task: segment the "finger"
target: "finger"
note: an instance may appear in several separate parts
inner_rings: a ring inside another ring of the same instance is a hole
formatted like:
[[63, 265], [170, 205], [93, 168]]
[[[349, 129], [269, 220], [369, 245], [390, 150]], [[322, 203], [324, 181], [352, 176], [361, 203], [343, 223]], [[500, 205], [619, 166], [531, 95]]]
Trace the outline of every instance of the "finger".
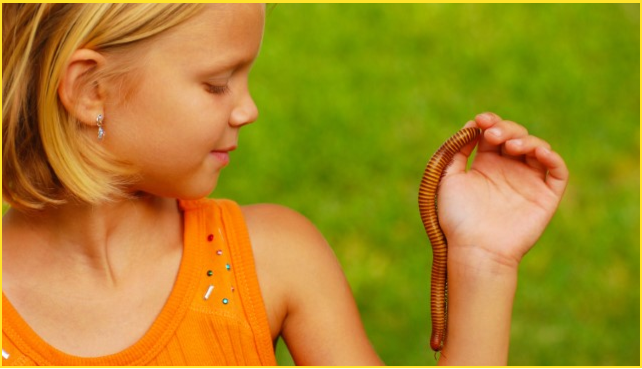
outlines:
[[[489, 142], [486, 136], [486, 131], [502, 121], [501, 117], [493, 113], [488, 112], [480, 114], [475, 117], [475, 123], [483, 130], [482, 135], [479, 142], [478, 152], [499, 152], [499, 147], [493, 143]], [[493, 131], [492, 134], [495, 134], [499, 132]]]
[[502, 120], [490, 128], [485, 131], [485, 135], [487, 139], [491, 144], [496, 145], [503, 145], [506, 141], [518, 138], [522, 138], [528, 136], [528, 130], [523, 126], [511, 121], [506, 120]]
[[508, 156], [512, 158], [519, 158], [518, 160], [527, 164], [532, 168], [541, 172], [543, 177], [548, 169], [541, 163], [537, 159], [535, 155], [535, 149], [538, 147], [543, 147], [550, 150], [551, 148], [549, 143], [537, 137], [530, 135], [528, 136], [507, 141], [503, 146], [503, 152], [505, 152], [505, 156]]
[[530, 135], [526, 135], [528, 136], [508, 140], [505, 144], [505, 149], [508, 155], [516, 156], [528, 154], [532, 152], [538, 147], [544, 147], [550, 150], [551, 149], [550, 144], [540, 138]]
[[491, 144], [495, 144], [499, 149], [499, 153], [502, 157], [519, 162], [525, 163], [525, 158], [522, 154], [514, 155], [507, 151], [506, 142], [513, 139], [523, 138], [528, 136], [528, 132], [526, 128], [514, 122], [505, 120], [498, 123], [493, 127], [486, 131], [489, 135], [488, 142]]
[[546, 177], [547, 169], [536, 157], [534, 152], [526, 155], [525, 154], [524, 163], [539, 173], [540, 173], [540, 178], [544, 179]]
[[526, 128], [514, 122], [505, 120], [494, 121], [494, 124], [488, 125], [484, 132], [484, 136], [480, 143], [480, 152], [496, 152], [501, 154], [505, 154], [502, 145], [508, 140], [523, 137], [528, 135], [528, 132]]
[[[457, 153], [453, 156], [453, 160], [450, 166], [446, 170], [446, 175], [454, 173], [458, 173], [465, 172], [468, 160], [474, 149], [478, 140], [477, 138], [470, 143], [466, 145]], [[465, 124], [463, 128], [474, 127], [478, 126], [474, 121], [470, 121]]]
[[478, 114], [474, 119], [477, 125], [484, 130], [489, 128], [493, 125], [502, 120], [502, 118], [496, 114], [491, 112], [486, 112], [484, 113]]
[[558, 153], [544, 147], [538, 147], [535, 151], [536, 158], [549, 170], [545, 180], [548, 187], [560, 198], [563, 194], [568, 183], [569, 173], [568, 169], [564, 161]]
[[501, 146], [500, 144], [500, 150], [501, 156], [507, 159], [508, 159], [524, 163], [525, 161], [525, 156], [523, 155], [515, 156], [508, 153], [506, 149], [506, 145], [502, 144]]

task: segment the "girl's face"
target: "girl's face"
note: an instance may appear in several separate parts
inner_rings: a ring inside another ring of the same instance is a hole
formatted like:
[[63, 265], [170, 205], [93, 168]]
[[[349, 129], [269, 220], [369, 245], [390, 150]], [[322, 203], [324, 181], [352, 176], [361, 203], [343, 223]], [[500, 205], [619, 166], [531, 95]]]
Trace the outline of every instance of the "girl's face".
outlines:
[[[141, 56], [131, 55], [127, 57], [140, 58], [141, 68], [132, 86], [108, 85], [105, 91], [105, 139], [100, 143], [119, 158], [133, 163], [140, 171], [141, 179], [132, 190], [150, 193], [158, 196], [193, 199], [205, 196], [215, 188], [221, 169], [229, 163], [229, 152], [237, 147], [239, 128], [256, 120], [258, 115], [257, 108], [248, 90], [248, 76], [251, 66], [259, 51], [263, 33], [265, 5], [251, 4], [207, 5], [200, 14], [161, 35], [149, 44]], [[131, 88], [133, 92], [126, 98], [121, 97], [122, 91]]]

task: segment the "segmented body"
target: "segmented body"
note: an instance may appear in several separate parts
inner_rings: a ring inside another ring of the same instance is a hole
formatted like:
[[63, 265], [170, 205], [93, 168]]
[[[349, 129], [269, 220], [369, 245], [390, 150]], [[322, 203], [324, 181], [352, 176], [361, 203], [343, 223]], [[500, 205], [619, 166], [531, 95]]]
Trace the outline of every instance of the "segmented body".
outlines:
[[447, 321], [447, 241], [440, 227], [437, 212], [437, 192], [440, 182], [445, 170], [451, 162], [455, 154], [460, 151], [462, 147], [476, 139], [482, 131], [478, 128], [470, 127], [459, 131], [445, 142], [430, 159], [427, 165], [421, 181], [418, 200], [421, 218], [432, 246], [433, 258], [431, 277], [431, 318], [432, 322], [431, 347], [435, 352], [441, 351], [446, 337]]

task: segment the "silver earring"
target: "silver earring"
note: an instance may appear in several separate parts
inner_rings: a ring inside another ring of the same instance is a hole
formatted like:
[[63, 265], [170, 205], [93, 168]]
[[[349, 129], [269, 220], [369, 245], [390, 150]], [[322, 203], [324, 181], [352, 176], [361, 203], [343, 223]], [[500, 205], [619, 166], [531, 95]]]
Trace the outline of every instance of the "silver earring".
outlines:
[[97, 137], [98, 141], [102, 141], [104, 137], [105, 133], [105, 132], [102, 125], [103, 125], [103, 120], [104, 118], [102, 114], [98, 114], [97, 118], [96, 119], [96, 123], [98, 127], [98, 135]]

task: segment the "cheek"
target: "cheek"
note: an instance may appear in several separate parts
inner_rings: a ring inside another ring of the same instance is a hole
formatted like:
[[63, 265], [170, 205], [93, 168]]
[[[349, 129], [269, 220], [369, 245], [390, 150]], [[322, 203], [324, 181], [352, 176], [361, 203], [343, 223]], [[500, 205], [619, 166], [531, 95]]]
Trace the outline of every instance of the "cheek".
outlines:
[[154, 85], [142, 84], [130, 98], [112, 106], [106, 117], [106, 124], [105, 128], [110, 139], [108, 144], [113, 144], [117, 151], [127, 154], [127, 147], [134, 149], [138, 146], [145, 146], [149, 149], [165, 144], [174, 136], [177, 140], [175, 127], [180, 127], [189, 117], [185, 117], [185, 113], [194, 110], [193, 102], [172, 93], [172, 90], [160, 85], [156, 89]]
[[207, 93], [204, 87], [192, 82], [177, 78], [143, 78], [128, 99], [112, 106], [109, 113], [112, 123], [107, 122], [105, 126], [107, 138], [104, 142], [119, 159], [132, 163], [141, 170], [162, 173], [162, 171], [193, 170], [219, 144], [224, 142], [231, 105], [231, 99]]

